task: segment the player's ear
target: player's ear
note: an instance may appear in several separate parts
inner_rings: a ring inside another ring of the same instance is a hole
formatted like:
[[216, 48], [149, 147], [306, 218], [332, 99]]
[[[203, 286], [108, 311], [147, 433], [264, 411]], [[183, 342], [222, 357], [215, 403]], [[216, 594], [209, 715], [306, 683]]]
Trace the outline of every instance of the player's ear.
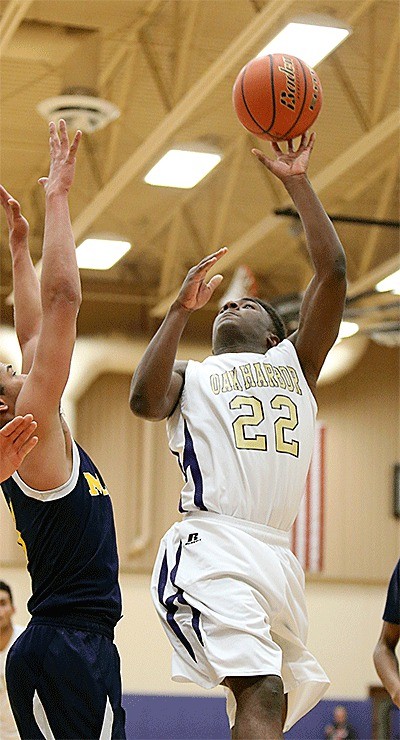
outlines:
[[274, 334], [268, 334], [267, 339], [267, 350], [274, 346], [276, 346], [278, 345], [280, 341], [278, 336]]
[[4, 396], [0, 396], [0, 414], [4, 414], [8, 411], [9, 407], [5, 400]]

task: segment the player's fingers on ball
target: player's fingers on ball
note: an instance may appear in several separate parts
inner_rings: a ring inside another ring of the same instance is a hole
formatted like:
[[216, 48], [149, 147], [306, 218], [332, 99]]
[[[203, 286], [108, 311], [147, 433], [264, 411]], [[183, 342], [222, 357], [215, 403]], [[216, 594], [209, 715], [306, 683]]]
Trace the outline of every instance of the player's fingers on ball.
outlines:
[[293, 152], [293, 141], [294, 140], [290, 139], [288, 140], [287, 141], [287, 147], [289, 152]]

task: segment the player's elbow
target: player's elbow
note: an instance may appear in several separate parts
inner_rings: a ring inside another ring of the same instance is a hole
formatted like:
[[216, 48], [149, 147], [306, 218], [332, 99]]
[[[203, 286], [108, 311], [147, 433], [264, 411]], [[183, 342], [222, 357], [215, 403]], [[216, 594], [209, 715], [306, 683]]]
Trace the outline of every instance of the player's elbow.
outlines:
[[43, 301], [43, 309], [47, 308], [48, 310], [60, 312], [78, 312], [82, 301], [82, 295], [80, 285], [79, 285], [66, 281], [46, 291], [45, 299]]
[[157, 421], [165, 418], [162, 412], [154, 402], [152, 403], [146, 394], [133, 389], [130, 394], [129, 401], [130, 409], [134, 415], [151, 421]]

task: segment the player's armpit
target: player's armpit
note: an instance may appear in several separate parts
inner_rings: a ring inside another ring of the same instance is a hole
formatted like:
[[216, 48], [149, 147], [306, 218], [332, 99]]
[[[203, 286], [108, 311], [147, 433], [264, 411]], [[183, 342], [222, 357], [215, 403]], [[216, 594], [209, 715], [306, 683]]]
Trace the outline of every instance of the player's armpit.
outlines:
[[300, 318], [298, 330], [289, 338], [295, 346], [302, 368], [310, 387], [315, 385], [327, 355], [334, 344], [338, 334], [345, 304], [347, 284], [345, 262], [342, 267], [339, 263], [335, 270], [320, 278], [315, 274], [307, 289], [300, 312]]

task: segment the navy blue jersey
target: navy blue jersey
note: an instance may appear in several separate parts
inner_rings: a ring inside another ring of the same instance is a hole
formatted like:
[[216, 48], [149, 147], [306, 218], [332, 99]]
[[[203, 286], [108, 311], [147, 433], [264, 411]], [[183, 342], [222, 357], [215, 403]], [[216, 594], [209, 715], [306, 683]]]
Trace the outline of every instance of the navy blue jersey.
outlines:
[[32, 583], [32, 595], [28, 603], [28, 610], [34, 618], [61, 619], [64, 623], [97, 625], [110, 633], [121, 616], [121, 596], [118, 581], [118, 557], [111, 499], [101, 475], [87, 454], [73, 441], [73, 468], [71, 476], [67, 483], [51, 492], [34, 491], [24, 483], [17, 473], [2, 484], [3, 492], [16, 525], [19, 543], [25, 550]]
[[395, 624], [400, 624], [400, 560], [399, 560], [394, 570], [389, 584], [385, 609], [383, 617], [384, 621]]

